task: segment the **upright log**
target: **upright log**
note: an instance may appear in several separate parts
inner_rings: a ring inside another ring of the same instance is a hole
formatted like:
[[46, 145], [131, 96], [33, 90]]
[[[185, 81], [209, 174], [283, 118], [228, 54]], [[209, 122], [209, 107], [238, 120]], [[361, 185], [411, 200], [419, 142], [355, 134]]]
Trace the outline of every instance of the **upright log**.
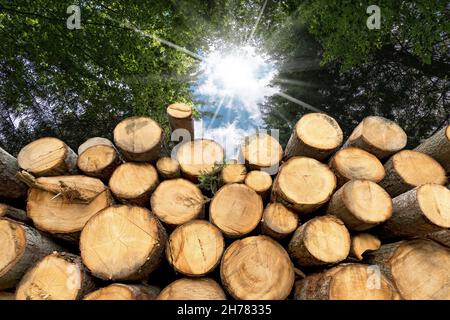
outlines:
[[180, 166], [177, 160], [173, 159], [170, 157], [161, 157], [156, 163], [156, 168], [159, 174], [162, 179], [175, 179], [180, 177]]
[[7, 152], [0, 147], [0, 197], [15, 199], [23, 197], [26, 195], [27, 186], [16, 177], [16, 173], [19, 169], [16, 158], [15, 158]]
[[448, 124], [441, 129], [414, 149], [416, 151], [421, 152], [427, 154], [439, 162], [443, 167], [447, 173], [450, 173], [450, 125]]
[[277, 240], [281, 240], [291, 235], [297, 228], [299, 223], [297, 214], [290, 210], [280, 203], [271, 203], [264, 209], [263, 216], [261, 222], [261, 229], [262, 233], [271, 237]]
[[282, 159], [283, 154], [283, 150], [281, 146], [277, 140], [271, 136], [265, 133], [259, 133], [246, 137], [241, 147], [241, 153], [249, 169], [253, 170], [257, 170], [265, 168], [271, 168], [275, 166], [278, 166]]
[[119, 156], [114, 146], [110, 140], [99, 137], [95, 137], [89, 139], [79, 146], [78, 151], [78, 158], [77, 165], [80, 170], [87, 175], [100, 178], [105, 180], [109, 179], [112, 173], [121, 161]]
[[158, 295], [160, 291], [157, 287], [144, 285], [115, 283], [108, 286], [94, 291], [86, 295], [82, 300], [154, 300]]
[[182, 278], [173, 282], [163, 289], [157, 298], [157, 300], [226, 300], [226, 296], [223, 290], [219, 284], [215, 281], [211, 279], [207, 278], [199, 278], [195, 279], [189, 278]]
[[335, 119], [323, 113], [309, 113], [302, 116], [298, 121], [287, 144], [284, 156], [286, 158], [290, 158], [294, 156], [306, 156], [320, 161], [325, 159], [337, 149], [343, 143], [343, 133], [339, 125]]
[[184, 103], [175, 103], [168, 106], [166, 111], [167, 111], [168, 118], [172, 133], [173, 132], [178, 129], [183, 129], [187, 131], [190, 135], [189, 140], [194, 140], [194, 123], [192, 115], [192, 107]]

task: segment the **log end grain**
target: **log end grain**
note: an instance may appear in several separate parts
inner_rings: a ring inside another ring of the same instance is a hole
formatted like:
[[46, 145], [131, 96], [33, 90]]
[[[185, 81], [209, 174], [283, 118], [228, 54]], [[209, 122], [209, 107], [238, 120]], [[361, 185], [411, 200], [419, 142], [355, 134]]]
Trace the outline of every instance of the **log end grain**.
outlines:
[[170, 157], [161, 157], [156, 163], [156, 168], [161, 178], [166, 179], [172, 179], [179, 178], [180, 176], [180, 166], [177, 160], [173, 159]]
[[159, 289], [157, 287], [142, 285], [133, 285], [125, 284], [115, 283], [108, 286], [94, 291], [86, 295], [82, 300], [153, 300], [157, 297], [159, 293]]
[[246, 185], [257, 192], [258, 194], [263, 195], [269, 191], [272, 186], [272, 178], [267, 172], [258, 170], [253, 170], [248, 173], [245, 177], [244, 181]]
[[211, 279], [207, 278], [200, 278], [196, 279], [188, 278], [182, 278], [173, 282], [163, 289], [157, 298], [157, 300], [226, 300], [226, 296], [223, 290], [219, 284], [215, 281]]
[[222, 183], [224, 184], [235, 183], [242, 183], [246, 177], [247, 171], [245, 165], [239, 163], [235, 160], [231, 161], [228, 161], [227, 163], [222, 170], [221, 175]]
[[245, 140], [241, 148], [241, 153], [246, 162], [251, 169], [271, 168], [272, 167], [279, 164], [282, 159], [283, 155], [283, 150], [281, 146], [277, 140], [271, 136], [267, 134], [263, 133], [259, 133], [245, 138]]
[[262, 233], [271, 236], [272, 238], [280, 240], [285, 238], [292, 234], [297, 228], [299, 223], [297, 214], [290, 210], [280, 203], [270, 203], [264, 210], [262, 219], [261, 224]]

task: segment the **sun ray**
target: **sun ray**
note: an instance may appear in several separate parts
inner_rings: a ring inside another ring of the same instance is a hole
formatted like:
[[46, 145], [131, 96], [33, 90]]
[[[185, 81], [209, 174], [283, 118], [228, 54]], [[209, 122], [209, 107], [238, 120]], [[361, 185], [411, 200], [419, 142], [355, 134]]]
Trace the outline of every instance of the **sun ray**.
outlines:
[[310, 105], [307, 103], [293, 97], [289, 95], [282, 92], [277, 92], [276, 95], [278, 95], [286, 99], [303, 107], [312, 111], [317, 112], [324, 112], [319, 109]]
[[266, 0], [265, 1], [261, 9], [257, 18], [257, 20], [254, 27], [253, 28], [250, 35], [247, 40], [246, 43], [249, 43], [252, 39], [255, 33], [265, 9], [268, 1]]

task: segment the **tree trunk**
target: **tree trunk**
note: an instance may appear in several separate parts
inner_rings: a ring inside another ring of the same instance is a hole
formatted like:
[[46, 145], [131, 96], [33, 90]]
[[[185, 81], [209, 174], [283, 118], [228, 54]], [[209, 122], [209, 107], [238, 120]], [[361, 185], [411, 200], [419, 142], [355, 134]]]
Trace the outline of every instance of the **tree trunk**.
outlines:
[[441, 244], [445, 246], [450, 248], [450, 229], [446, 229], [444, 230], [443, 230], [435, 232], [432, 233], [427, 236], [428, 238], [440, 243]]
[[439, 162], [443, 167], [447, 173], [450, 173], [450, 125], [446, 125], [440, 130], [432, 136], [419, 145], [414, 150], [427, 154]]
[[115, 128], [113, 134], [114, 138], [114, 142], [125, 158], [130, 161], [145, 162], [155, 160], [160, 154], [164, 138], [164, 134], [162, 129], [157, 122], [148, 117], [131, 117], [121, 121]]
[[152, 194], [150, 202], [152, 212], [163, 222], [171, 227], [175, 227], [195, 219], [203, 217], [204, 213], [204, 204], [205, 200], [201, 191], [196, 185], [189, 181], [181, 178], [177, 179], [166, 180], [161, 183]]
[[17, 158], [19, 167], [35, 176], [55, 176], [67, 174], [75, 174], [77, 170], [77, 156], [75, 152], [62, 141], [56, 138], [50, 137], [44, 137], [30, 143], [21, 149]]
[[180, 166], [177, 160], [173, 159], [170, 157], [161, 157], [156, 163], [156, 168], [159, 174], [161, 179], [175, 179], [180, 177]]
[[381, 238], [398, 238], [424, 236], [431, 233], [450, 228], [450, 190], [443, 186], [432, 184], [426, 184], [404, 193], [393, 199], [393, 216], [381, 226], [378, 231]]
[[382, 245], [379, 250], [367, 254], [367, 259], [368, 263], [379, 265], [381, 271], [397, 288], [402, 298], [409, 300], [413, 300], [417, 299], [422, 300], [446, 300], [450, 299], [450, 249], [442, 246], [430, 240], [420, 240], [404, 241]]
[[14, 199], [25, 197], [27, 188], [25, 184], [24, 184], [16, 177], [16, 173], [18, 170], [17, 160], [11, 155], [1, 148], [0, 149], [0, 196], [2, 197]]
[[390, 196], [385, 190], [375, 183], [367, 180], [351, 180], [334, 193], [329, 203], [326, 214], [334, 215], [341, 219], [350, 230], [361, 231], [369, 229], [389, 219], [392, 214], [392, 201]]
[[114, 146], [110, 140], [98, 137], [87, 139], [78, 149], [78, 158], [77, 165], [80, 170], [87, 175], [99, 178], [104, 180], [108, 180], [115, 169], [121, 162], [120, 158]]
[[83, 300], [154, 300], [158, 295], [160, 291], [157, 287], [144, 285], [114, 283], [106, 287], [97, 290], [90, 293], [85, 296]]
[[192, 107], [186, 104], [182, 103], [175, 103], [168, 106], [166, 111], [171, 129], [172, 133], [173, 132], [178, 129], [182, 129], [186, 130], [189, 134], [189, 140], [194, 140], [194, 123], [192, 115]]
[[288, 251], [292, 259], [300, 266], [310, 267], [311, 266], [318, 266], [337, 263], [346, 259], [349, 253], [351, 244], [350, 234], [342, 221], [334, 216], [325, 215], [316, 217], [308, 221], [297, 229], [292, 237], [288, 246]]
[[224, 150], [219, 144], [212, 140], [201, 139], [181, 144], [176, 152], [176, 157], [180, 165], [183, 176], [192, 181], [197, 182], [200, 175], [212, 173], [215, 168], [215, 165], [224, 163]]
[[379, 183], [393, 198], [418, 186], [431, 183], [442, 185], [445, 185], [447, 181], [445, 171], [439, 163], [429, 156], [420, 152], [407, 150], [404, 150], [397, 153], [388, 160], [385, 164], [386, 177]]
[[0, 289], [6, 289], [15, 287], [28, 269], [32, 266], [40, 259], [56, 250], [62, 249], [49, 239], [41, 234], [33, 228], [18, 222], [4, 218], [0, 218], [0, 242], [1, 246], [0, 267]]
[[336, 178], [332, 171], [325, 165], [314, 159], [303, 157], [293, 157], [282, 165], [274, 182], [272, 190], [272, 202], [280, 202], [289, 208], [299, 213], [308, 213], [315, 210], [327, 202], [330, 198], [336, 186]]
[[195, 220], [186, 223], [180, 226], [173, 231], [170, 236], [166, 248], [166, 257], [171, 266], [177, 271], [187, 276], [195, 277], [203, 276], [214, 270], [219, 263], [224, 249], [224, 239], [219, 229], [207, 221], [201, 220]]
[[165, 288], [161, 292], [157, 298], [157, 300], [226, 300], [226, 296], [223, 290], [219, 284], [215, 281], [211, 279], [207, 278], [200, 278], [196, 279], [188, 278], [181, 278], [171, 283]]
[[16, 295], [16, 300], [78, 300], [95, 287], [92, 279], [83, 265], [79, 256], [68, 253], [55, 252], [41, 259], [35, 266], [28, 270], [17, 288]]
[[31, 221], [30, 220], [27, 216], [26, 212], [23, 210], [15, 208], [5, 204], [0, 203], [0, 218], [2, 217], [6, 217], [14, 220], [27, 223]]
[[343, 147], [355, 147], [360, 148], [374, 155], [379, 159], [383, 159], [399, 151], [405, 147], [407, 143], [407, 136], [401, 127], [391, 120], [377, 116], [370, 116], [363, 119], [357, 127], [353, 131]]
[[129, 162], [121, 165], [114, 171], [109, 181], [110, 190], [119, 201], [125, 204], [136, 205], [144, 207], [148, 206], [151, 195], [159, 183], [158, 175], [156, 170], [153, 165], [146, 163], [135, 163]]
[[299, 300], [395, 300], [400, 299], [394, 286], [382, 275], [379, 278], [373, 266], [349, 263], [350, 264], [342, 264], [333, 268], [317, 273], [309, 275], [305, 278], [296, 282], [294, 293], [294, 299]]
[[385, 175], [384, 167], [383, 166], [377, 157], [361, 149], [352, 147], [348, 147], [340, 150], [334, 155], [329, 163], [329, 165], [337, 178], [337, 185], [340, 187], [350, 180], [368, 180], [377, 183], [383, 179]]
[[227, 184], [220, 189], [215, 195], [210, 205], [209, 220], [223, 232], [226, 237], [234, 238], [243, 236], [254, 230], [258, 225], [262, 217], [263, 209], [263, 203], [261, 198], [255, 191], [244, 184]]
[[228, 162], [227, 163], [222, 170], [221, 175], [222, 184], [239, 183], [243, 183], [246, 176], [247, 172], [246, 168], [244, 164], [240, 164], [237, 160], [232, 160]]
[[297, 228], [299, 224], [298, 218], [297, 214], [290, 210], [280, 203], [271, 203], [264, 209], [263, 216], [261, 222], [261, 229], [262, 233], [271, 237], [277, 240], [281, 240], [291, 235]]
[[106, 280], [140, 280], [144, 279], [157, 268], [161, 260], [167, 238], [166, 231], [159, 221], [145, 208], [122, 205], [118, 206], [112, 206], [101, 211], [89, 220], [81, 234], [80, 241], [80, 249], [83, 262], [96, 277]]
[[225, 288], [233, 298], [241, 300], [285, 300], [290, 293], [294, 283], [294, 269], [287, 253], [282, 246], [270, 238], [265, 236], [254, 236], [238, 240], [232, 243], [225, 252], [222, 259], [220, 272], [222, 283]]
[[363, 254], [369, 251], [374, 251], [379, 249], [381, 245], [381, 241], [373, 235], [368, 233], [359, 233], [351, 236], [351, 244], [350, 255], [360, 261], [364, 260]]
[[245, 138], [245, 141], [241, 147], [241, 154], [245, 160], [245, 162], [249, 169], [253, 170], [266, 169], [277, 169], [283, 157], [283, 149], [277, 140], [273, 137], [264, 133], [258, 133]]
[[339, 125], [335, 119], [323, 113], [308, 113], [310, 114], [303, 115], [297, 123], [287, 144], [284, 156], [287, 159], [296, 156], [306, 156], [321, 161], [325, 159], [336, 150], [343, 143], [343, 133]]
[[253, 170], [248, 173], [245, 177], [244, 181], [246, 185], [255, 191], [265, 200], [270, 196], [270, 192], [272, 187], [272, 178], [266, 171]]

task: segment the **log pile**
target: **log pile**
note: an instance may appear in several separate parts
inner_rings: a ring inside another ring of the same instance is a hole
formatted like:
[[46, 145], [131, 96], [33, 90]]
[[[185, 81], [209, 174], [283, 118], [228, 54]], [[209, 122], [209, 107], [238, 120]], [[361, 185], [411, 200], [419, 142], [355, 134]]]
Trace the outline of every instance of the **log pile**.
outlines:
[[[0, 148], [0, 300], [9, 299], [79, 300], [266, 299], [334, 300], [339, 299], [450, 299], [450, 191], [447, 184], [450, 165], [450, 128], [448, 124], [413, 150], [406, 150], [407, 138], [401, 127], [393, 121], [377, 116], [365, 117], [346, 140], [338, 123], [328, 115], [320, 113], [306, 114], [299, 119], [285, 149], [270, 135], [261, 132], [243, 139], [238, 160], [226, 160], [224, 148], [214, 140], [195, 138], [191, 106], [175, 103], [166, 108], [171, 130], [183, 129], [191, 135], [174, 146], [169, 155], [165, 144], [163, 128], [150, 117], [133, 117], [124, 119], [115, 127], [112, 140], [96, 137], [87, 140], [74, 151], [56, 137], [43, 137], [23, 147], [16, 158]], [[207, 188], [211, 180], [220, 189]]]

